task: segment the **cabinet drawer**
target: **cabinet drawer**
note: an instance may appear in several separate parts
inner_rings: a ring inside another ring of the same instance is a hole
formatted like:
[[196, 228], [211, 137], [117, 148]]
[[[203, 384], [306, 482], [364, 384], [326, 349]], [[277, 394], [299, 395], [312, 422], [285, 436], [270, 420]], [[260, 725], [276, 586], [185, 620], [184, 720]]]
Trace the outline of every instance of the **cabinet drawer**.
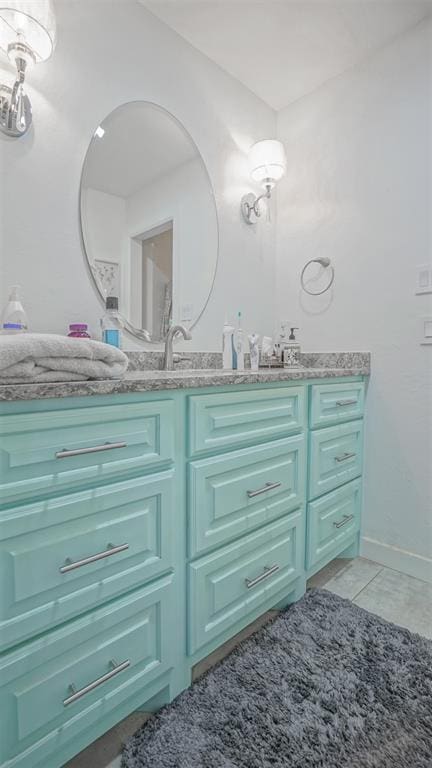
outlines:
[[97, 483], [111, 481], [120, 474], [140, 470], [146, 470], [173, 459], [174, 449], [174, 408], [171, 400], [90, 407], [0, 416], [1, 461], [0, 468], [0, 496], [4, 504], [48, 493], [61, 493], [63, 489], [81, 484]]
[[272, 606], [277, 595], [286, 588], [303, 571], [304, 549], [303, 535], [304, 515], [298, 511], [212, 554], [207, 555], [188, 566], [189, 598], [189, 652], [192, 653], [239, 623], [246, 624], [248, 615], [261, 605], [263, 610]]
[[350, 423], [318, 430], [311, 433], [310, 442], [310, 480], [309, 495], [311, 499], [321, 495], [359, 476], [362, 470], [362, 450], [363, 424], [361, 420]]
[[173, 564], [172, 546], [173, 534], [180, 522], [174, 511], [173, 471], [145, 477], [21, 506], [0, 514], [0, 570], [2, 574], [2, 589], [0, 595], [0, 649], [32, 636], [128, 590], [172, 568]]
[[273, 389], [193, 396], [189, 397], [189, 451], [191, 456], [204, 451], [214, 451], [281, 436], [302, 429], [306, 422], [306, 399], [304, 386]]
[[360, 529], [361, 499], [361, 480], [354, 480], [341, 488], [326, 495], [308, 505], [307, 518], [307, 545], [306, 564], [307, 570], [319, 562], [332, 559], [336, 548], [346, 540], [350, 539]]
[[192, 556], [207, 551], [297, 508], [303, 503], [305, 494], [305, 439], [303, 435], [297, 435], [257, 447], [244, 449], [219, 456], [189, 463], [188, 472], [189, 549]]
[[310, 426], [315, 427], [324, 426], [349, 420], [362, 418], [364, 410], [364, 382], [352, 382], [344, 384], [316, 384], [312, 386], [310, 418]]
[[[170, 643], [176, 628], [173, 619], [174, 604], [171, 577], [166, 577], [152, 585], [134, 592], [59, 628], [1, 657], [0, 672], [2, 683], [0, 694], [1, 713], [8, 713], [0, 722], [0, 764], [30, 768], [44, 764], [44, 759], [80, 734], [129, 698], [140, 693], [145, 701], [145, 687], [172, 666]], [[74, 690], [81, 694], [71, 701]]]

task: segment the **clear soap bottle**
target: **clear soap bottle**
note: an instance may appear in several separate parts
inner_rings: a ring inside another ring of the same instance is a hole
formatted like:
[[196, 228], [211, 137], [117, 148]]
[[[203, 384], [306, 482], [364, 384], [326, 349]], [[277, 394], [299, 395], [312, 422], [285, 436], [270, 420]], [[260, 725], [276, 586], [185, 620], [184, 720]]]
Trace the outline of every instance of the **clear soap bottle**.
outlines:
[[1, 329], [3, 334], [9, 334], [22, 333], [28, 331], [28, 324], [27, 317], [21, 302], [20, 295], [20, 286], [16, 285], [10, 288], [9, 299], [2, 316]]

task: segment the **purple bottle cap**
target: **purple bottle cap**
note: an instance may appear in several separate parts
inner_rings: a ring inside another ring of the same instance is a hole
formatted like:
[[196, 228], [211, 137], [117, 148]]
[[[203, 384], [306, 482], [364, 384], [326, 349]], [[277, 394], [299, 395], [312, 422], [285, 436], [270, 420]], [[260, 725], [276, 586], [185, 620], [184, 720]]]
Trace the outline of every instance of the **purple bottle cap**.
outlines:
[[69, 325], [69, 329], [72, 331], [86, 331], [88, 327], [88, 324], [84, 323], [73, 323]]

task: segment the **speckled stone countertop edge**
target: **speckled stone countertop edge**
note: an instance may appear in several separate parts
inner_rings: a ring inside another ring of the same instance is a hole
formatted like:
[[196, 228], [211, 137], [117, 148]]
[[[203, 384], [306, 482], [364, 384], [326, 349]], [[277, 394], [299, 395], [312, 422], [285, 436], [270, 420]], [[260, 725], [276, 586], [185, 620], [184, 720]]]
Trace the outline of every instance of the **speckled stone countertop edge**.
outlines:
[[[364, 367], [370, 366], [371, 352], [348, 351], [350, 352], [300, 352], [300, 362], [305, 367], [312, 368], [323, 367], [327, 368]], [[189, 369], [222, 369], [222, 352], [189, 352], [185, 350], [179, 353], [181, 359], [176, 365], [176, 370]], [[146, 350], [144, 351], [126, 351], [129, 361], [128, 371], [137, 371], [162, 370], [164, 352], [160, 350]], [[249, 354], [245, 353], [245, 367], [250, 369]]]
[[289, 381], [304, 381], [335, 378], [370, 376], [370, 364], [348, 367], [305, 367], [293, 369], [261, 369], [257, 372], [249, 370], [241, 371], [225, 371], [220, 369], [164, 371], [158, 370], [139, 371], [139, 370], [128, 371], [122, 380], [91, 380], [78, 382], [29, 383], [0, 385], [0, 401], [18, 401], [73, 397], [136, 393], [180, 389], [192, 389], [233, 385], [262, 384]]

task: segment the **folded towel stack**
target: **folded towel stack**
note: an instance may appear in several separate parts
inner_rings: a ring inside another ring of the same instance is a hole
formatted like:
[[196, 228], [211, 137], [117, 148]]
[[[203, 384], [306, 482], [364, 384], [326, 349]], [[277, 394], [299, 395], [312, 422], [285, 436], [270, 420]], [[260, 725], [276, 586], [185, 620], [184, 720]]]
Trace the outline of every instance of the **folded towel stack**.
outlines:
[[38, 382], [79, 381], [91, 379], [114, 379], [124, 377], [128, 364], [128, 358], [121, 350], [106, 344], [88, 339], [80, 339], [51, 334], [25, 333], [21, 334], [0, 335], [0, 384]]

